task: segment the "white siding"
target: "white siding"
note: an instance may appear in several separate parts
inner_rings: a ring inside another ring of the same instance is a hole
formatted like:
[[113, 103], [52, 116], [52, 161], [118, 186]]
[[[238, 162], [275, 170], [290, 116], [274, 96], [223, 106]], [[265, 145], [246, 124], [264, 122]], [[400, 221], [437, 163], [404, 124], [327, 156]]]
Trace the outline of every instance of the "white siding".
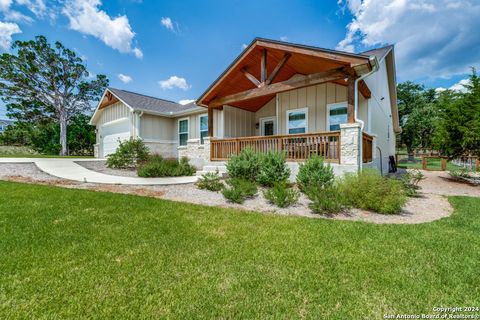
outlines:
[[224, 127], [223, 137], [238, 137], [253, 136], [255, 133], [255, 113], [229, 106], [224, 106], [223, 111], [223, 119]]
[[176, 139], [174, 119], [152, 115], [147, 114], [143, 114], [140, 118], [140, 137], [144, 139], [151, 140], [171, 141]]
[[[393, 129], [388, 81], [385, 60], [381, 61], [379, 70], [365, 79], [366, 82], [372, 93], [372, 97], [368, 100], [368, 105], [371, 123], [367, 128], [373, 134], [377, 135], [377, 147], [380, 149], [382, 158], [382, 172], [388, 172], [388, 166], [389, 156], [395, 154], [395, 135]], [[380, 157], [378, 150], [376, 151], [377, 157]], [[380, 162], [375, 165], [380, 165]]]

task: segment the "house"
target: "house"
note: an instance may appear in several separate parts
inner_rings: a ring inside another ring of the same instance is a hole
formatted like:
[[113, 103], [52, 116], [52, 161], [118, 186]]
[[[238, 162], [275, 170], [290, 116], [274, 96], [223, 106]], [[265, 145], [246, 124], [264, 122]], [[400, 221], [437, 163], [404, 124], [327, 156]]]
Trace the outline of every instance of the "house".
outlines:
[[206, 137], [208, 132], [206, 119], [207, 113], [205, 108], [197, 106], [193, 103], [183, 105], [170, 101], [114, 88], [107, 88], [104, 93], [90, 121], [91, 124], [96, 126], [96, 143], [94, 147], [95, 157], [105, 158], [116, 150], [120, 141], [132, 138], [141, 138], [153, 153], [157, 153], [167, 158], [178, 158], [178, 146], [186, 146], [188, 138]]
[[[121, 126], [118, 121], [124, 121], [122, 132], [129, 132], [129, 136], [141, 137], [156, 151], [168, 150], [169, 155], [179, 157], [187, 156], [197, 166], [220, 163], [248, 146], [259, 152], [274, 151], [286, 152], [290, 165], [295, 173], [299, 163], [314, 154], [320, 155], [331, 164], [337, 174], [356, 171], [363, 167], [374, 167], [386, 173], [389, 167], [389, 157], [395, 153], [395, 134], [400, 132], [397, 106], [394, 47], [388, 46], [357, 54], [338, 51], [260, 38], [256, 38], [207, 89], [197, 100], [195, 104], [183, 106], [170, 102], [164, 111], [157, 110], [157, 104], [153, 103], [147, 108], [143, 105], [146, 101], [128, 102], [120, 90], [108, 89], [91, 121], [97, 124], [99, 150], [97, 154], [103, 157], [113, 150], [115, 135], [105, 138], [112, 134], [111, 125]], [[169, 148], [152, 146], [160, 141], [168, 142]], [[157, 102], [163, 106], [167, 102]]]
[[8, 126], [13, 125], [13, 121], [2, 119], [0, 119], [0, 134], [4, 132]]

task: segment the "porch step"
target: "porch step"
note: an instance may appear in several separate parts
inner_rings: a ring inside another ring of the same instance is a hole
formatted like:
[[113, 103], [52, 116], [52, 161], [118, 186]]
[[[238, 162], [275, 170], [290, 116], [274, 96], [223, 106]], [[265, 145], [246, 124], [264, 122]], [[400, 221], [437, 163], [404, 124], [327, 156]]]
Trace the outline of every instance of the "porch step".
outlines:
[[209, 172], [214, 172], [218, 171], [219, 175], [222, 177], [226, 177], [227, 173], [227, 170], [225, 165], [221, 164], [212, 164], [208, 165], [205, 165], [202, 170], [197, 171], [196, 174], [197, 176], [201, 176], [202, 175]]

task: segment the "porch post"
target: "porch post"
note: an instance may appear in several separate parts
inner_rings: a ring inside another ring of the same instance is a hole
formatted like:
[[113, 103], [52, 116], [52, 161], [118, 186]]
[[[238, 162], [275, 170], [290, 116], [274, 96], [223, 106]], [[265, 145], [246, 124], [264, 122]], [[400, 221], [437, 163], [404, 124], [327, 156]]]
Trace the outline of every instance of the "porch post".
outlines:
[[347, 84], [347, 117], [348, 123], [355, 123], [355, 78], [352, 74], [348, 77]]
[[213, 107], [212, 109], [209, 105], [208, 108], [208, 135], [209, 137], [213, 137]]

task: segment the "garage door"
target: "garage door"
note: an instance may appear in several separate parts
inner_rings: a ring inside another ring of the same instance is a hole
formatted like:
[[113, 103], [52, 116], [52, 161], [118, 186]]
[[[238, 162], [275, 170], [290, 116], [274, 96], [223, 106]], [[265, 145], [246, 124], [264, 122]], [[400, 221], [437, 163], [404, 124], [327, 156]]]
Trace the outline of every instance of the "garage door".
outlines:
[[103, 158], [115, 152], [119, 144], [119, 141], [128, 140], [130, 137], [130, 126], [129, 119], [118, 121], [114, 121], [116, 123], [106, 124], [101, 127], [102, 142]]

